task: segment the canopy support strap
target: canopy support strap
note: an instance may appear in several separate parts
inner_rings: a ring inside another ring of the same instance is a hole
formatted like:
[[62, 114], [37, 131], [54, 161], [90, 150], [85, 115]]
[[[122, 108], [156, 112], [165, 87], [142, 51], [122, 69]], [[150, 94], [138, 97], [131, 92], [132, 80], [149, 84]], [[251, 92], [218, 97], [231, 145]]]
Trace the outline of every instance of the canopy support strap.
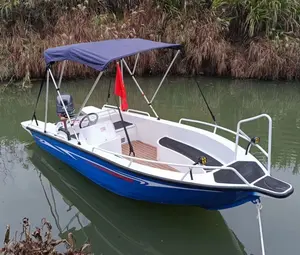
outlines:
[[111, 87], [112, 79], [110, 79], [108, 90], [107, 99], [106, 98], [106, 103], [107, 105], [110, 98], [111, 94], [110, 93]]
[[123, 62], [126, 68], [130, 74], [132, 78], [142, 95], [152, 111], [158, 120], [159, 118], [159, 116], [158, 115], [152, 106], [150, 102], [144, 93], [142, 89], [136, 79], [133, 72], [131, 71], [126, 62], [123, 58], [121, 61]]
[[71, 125], [71, 127], [74, 133], [76, 139], [78, 143], [78, 145], [82, 145], [81, 144], [78, 137], [76, 132], [73, 126], [73, 122], [72, 124], [71, 119], [67, 110], [64, 102], [61, 96], [59, 89], [57, 85], [54, 77], [52, 73], [51, 69], [49, 69], [49, 73], [51, 77], [53, 82], [56, 89], [56, 91], [59, 97], [64, 109], [68, 119]]
[[41, 82], [40, 87], [37, 98], [33, 113], [31, 121], [32, 122], [34, 118], [35, 121], [37, 126], [38, 126], [38, 122], [36, 116], [36, 111], [39, 100], [43, 87], [46, 76], [47, 73], [49, 68], [50, 68], [50, 63], [48, 66], [47, 64], [45, 71]]
[[[195, 77], [194, 79], [202, 96], [208, 109], [213, 120], [215, 124], [217, 126], [216, 118], [215, 117], [210, 108], [204, 95], [197, 80], [196, 79]], [[214, 133], [216, 130], [216, 126], [215, 128]]]
[[259, 225], [260, 239], [261, 245], [262, 255], [265, 255], [265, 251], [264, 242], [262, 226], [261, 215], [262, 205], [260, 200], [259, 198], [255, 201], [252, 202], [256, 205], [257, 211], [257, 217]]
[[164, 81], [175, 61], [180, 52], [180, 50], [177, 50], [177, 51], [169, 66], [164, 75], [157, 88], [151, 100], [150, 101], [151, 104], [154, 100], [158, 92]]

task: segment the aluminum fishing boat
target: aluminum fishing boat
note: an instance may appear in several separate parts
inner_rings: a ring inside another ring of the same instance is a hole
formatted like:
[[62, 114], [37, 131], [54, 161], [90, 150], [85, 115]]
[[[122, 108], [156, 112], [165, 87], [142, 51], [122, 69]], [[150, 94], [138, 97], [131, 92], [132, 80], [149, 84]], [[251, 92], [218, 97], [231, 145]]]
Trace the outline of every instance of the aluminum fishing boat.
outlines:
[[[47, 49], [44, 53], [46, 65], [45, 77], [46, 83], [45, 115], [43, 121], [36, 118], [36, 109], [44, 83], [42, 82], [32, 119], [22, 122], [22, 127], [29, 132], [40, 147], [55, 157], [69, 165], [83, 175], [100, 186], [122, 196], [133, 199], [157, 203], [198, 206], [212, 210], [219, 210], [238, 206], [247, 202], [255, 201], [262, 195], [277, 198], [285, 198], [292, 194], [294, 188], [289, 184], [270, 175], [271, 165], [272, 119], [266, 113], [238, 121], [236, 132], [215, 124], [183, 118], [177, 122], [161, 119], [153, 107], [152, 103], [175, 60], [181, 51], [181, 45], [158, 42], [141, 39], [119, 39], [94, 42], [82, 43]], [[115, 92], [121, 101], [120, 105], [104, 105], [100, 108], [85, 105], [109, 65], [120, 65], [121, 77], [125, 66], [154, 115], [127, 108], [125, 85], [117, 72]], [[148, 51], [163, 49], [175, 50], [173, 59], [150, 101], [144, 93], [135, 76], [135, 71], [140, 54]], [[66, 61], [73, 61], [86, 65], [99, 71], [99, 75], [79, 110], [75, 110], [72, 95], [62, 93], [61, 83]], [[268, 148], [266, 152], [258, 143], [259, 137], [250, 137], [242, 131], [241, 124], [256, 120], [265, 117], [268, 121]], [[59, 118], [56, 123], [48, 122], [48, 92], [51, 79], [57, 92], [57, 114]], [[251, 154], [251, 146], [255, 146], [268, 158], [266, 166]], [[57, 82], [52, 71], [52, 65], [62, 61], [61, 72]], [[235, 135], [235, 141], [231, 141], [217, 133], [220, 129]], [[187, 124], [196, 123], [212, 127], [212, 132]], [[125, 60], [132, 56], [137, 56], [132, 70]], [[249, 142], [245, 149], [239, 143], [241, 138]]]

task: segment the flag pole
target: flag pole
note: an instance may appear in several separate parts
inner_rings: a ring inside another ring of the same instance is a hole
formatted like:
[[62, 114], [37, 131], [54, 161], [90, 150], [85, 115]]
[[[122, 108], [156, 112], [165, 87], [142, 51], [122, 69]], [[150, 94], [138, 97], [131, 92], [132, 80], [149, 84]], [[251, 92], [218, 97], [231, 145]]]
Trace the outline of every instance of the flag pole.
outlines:
[[[122, 58], [120, 62], [121, 62], [121, 68], [122, 80], [124, 80], [123, 73], [123, 63]], [[119, 107], [121, 107], [121, 99], [119, 96]]]
[[[119, 63], [117, 60], [117, 68], [115, 86], [115, 95], [116, 93], [119, 97], [119, 99], [120, 107], [117, 107], [121, 120], [123, 127], [127, 140], [129, 147], [129, 157], [132, 153], [135, 158], [135, 154], [134, 149], [130, 140], [129, 135], [127, 131], [121, 111], [121, 109], [123, 110], [127, 110], [128, 108], [127, 101], [126, 98], [126, 94], [124, 86], [123, 79], [122, 64], [120, 69]], [[123, 84], [118, 83], [120, 82], [120, 77], [122, 80], [122, 81]], [[121, 95], [120, 92], [120, 86], [124, 88], [121, 88]], [[125, 99], [124, 98], [124, 92], [125, 94]], [[117, 104], [117, 100], [115, 99], [116, 100], [116, 104]], [[126, 100], [126, 101], [121, 101], [124, 100]]]

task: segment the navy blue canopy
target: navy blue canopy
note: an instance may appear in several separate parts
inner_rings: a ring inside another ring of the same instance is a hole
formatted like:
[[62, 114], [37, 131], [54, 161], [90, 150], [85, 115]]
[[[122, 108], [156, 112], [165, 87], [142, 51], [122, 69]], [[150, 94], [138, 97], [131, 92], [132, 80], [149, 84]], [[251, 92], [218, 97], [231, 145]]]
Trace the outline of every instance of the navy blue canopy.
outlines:
[[178, 44], [172, 44], [136, 38], [130, 39], [121, 39], [107, 40], [96, 42], [91, 42], [75, 44], [63, 46], [52, 48], [47, 49], [44, 53], [45, 60], [47, 64], [54, 62], [60, 61], [67, 60], [78, 62], [84, 64], [93, 68], [99, 71], [105, 70], [110, 62], [126, 57], [134, 55], [138, 53], [155, 49], [169, 48], [178, 49], [182, 46]]

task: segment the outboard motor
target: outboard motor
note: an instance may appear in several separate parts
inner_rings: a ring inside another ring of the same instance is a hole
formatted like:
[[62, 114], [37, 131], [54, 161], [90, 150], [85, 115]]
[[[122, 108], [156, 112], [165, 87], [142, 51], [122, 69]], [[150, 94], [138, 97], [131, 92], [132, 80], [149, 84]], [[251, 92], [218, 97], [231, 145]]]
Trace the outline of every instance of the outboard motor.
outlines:
[[[74, 106], [73, 103], [73, 99], [71, 95], [67, 94], [65, 94], [61, 95], [61, 96], [64, 103], [68, 113], [71, 119], [74, 116], [75, 112]], [[56, 112], [59, 117], [62, 117], [67, 118], [67, 115], [64, 108], [60, 98], [61, 97], [57, 96], [56, 103]]]

